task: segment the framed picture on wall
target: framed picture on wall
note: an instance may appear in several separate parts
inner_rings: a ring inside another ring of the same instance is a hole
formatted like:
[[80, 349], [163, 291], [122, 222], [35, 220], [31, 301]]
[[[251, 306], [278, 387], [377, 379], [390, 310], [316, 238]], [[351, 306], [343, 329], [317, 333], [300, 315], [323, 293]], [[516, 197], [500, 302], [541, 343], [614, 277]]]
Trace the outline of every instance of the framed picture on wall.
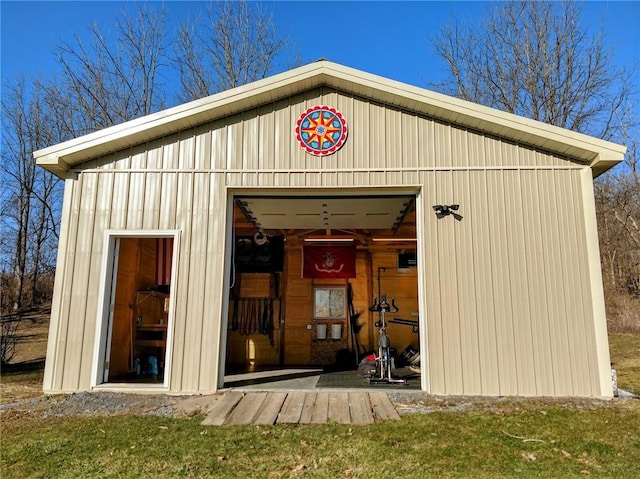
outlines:
[[338, 320], [346, 318], [346, 286], [314, 286], [313, 305], [313, 320]]

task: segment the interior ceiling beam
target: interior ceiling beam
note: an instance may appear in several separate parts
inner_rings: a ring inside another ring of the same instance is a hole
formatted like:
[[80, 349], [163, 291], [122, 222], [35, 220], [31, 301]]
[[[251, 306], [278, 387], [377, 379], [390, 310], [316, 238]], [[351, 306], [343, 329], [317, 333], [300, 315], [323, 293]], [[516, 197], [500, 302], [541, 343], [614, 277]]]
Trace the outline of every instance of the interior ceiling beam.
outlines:
[[404, 204], [402, 209], [393, 226], [392, 225], [392, 230], [393, 234], [397, 234], [396, 233], [404, 221], [408, 212], [412, 209], [416, 198], [411, 198], [408, 202]]
[[413, 204], [413, 196], [317, 197], [298, 198], [294, 197], [248, 197], [236, 198], [246, 218], [253, 223], [258, 230], [285, 229], [308, 229], [313, 228], [326, 230], [329, 235], [333, 230], [349, 228], [373, 230], [388, 229], [398, 229]]

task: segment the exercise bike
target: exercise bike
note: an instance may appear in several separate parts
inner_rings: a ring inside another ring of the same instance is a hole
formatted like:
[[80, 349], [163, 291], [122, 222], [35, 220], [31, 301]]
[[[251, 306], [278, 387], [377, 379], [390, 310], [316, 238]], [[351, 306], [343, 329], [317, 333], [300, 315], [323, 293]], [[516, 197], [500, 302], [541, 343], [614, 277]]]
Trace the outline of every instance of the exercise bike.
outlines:
[[[376, 368], [375, 375], [369, 378], [369, 384], [400, 384], [407, 385], [407, 379], [393, 378], [391, 371], [394, 367], [394, 358], [391, 357], [391, 345], [390, 340], [387, 334], [387, 324], [385, 316], [387, 312], [397, 312], [400, 310], [396, 306], [393, 297], [390, 305], [387, 301], [386, 294], [380, 292], [380, 303], [376, 299], [373, 304], [369, 309], [371, 311], [379, 313], [379, 321], [374, 324], [379, 330], [378, 349], [375, 359], [376, 363]], [[387, 269], [380, 267], [378, 270], [378, 291], [380, 291], [380, 271]]]

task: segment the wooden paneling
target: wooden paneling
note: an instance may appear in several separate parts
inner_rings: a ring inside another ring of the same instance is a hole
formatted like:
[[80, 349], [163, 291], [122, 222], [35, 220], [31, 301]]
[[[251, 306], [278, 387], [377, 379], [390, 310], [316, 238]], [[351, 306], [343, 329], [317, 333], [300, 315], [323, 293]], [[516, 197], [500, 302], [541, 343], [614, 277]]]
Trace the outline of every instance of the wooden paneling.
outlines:
[[[269, 273], [243, 273], [236, 276], [235, 294], [237, 294], [237, 300], [230, 299], [226, 358], [227, 368], [276, 366], [280, 365], [281, 331], [279, 320], [280, 314], [280, 301], [275, 296], [275, 277]], [[265, 298], [273, 307], [273, 344], [269, 335], [263, 334], [259, 331], [249, 334], [244, 330], [242, 323], [246, 318], [241, 317], [248, 315], [248, 307], [255, 304], [257, 311], [262, 311]], [[234, 314], [238, 314], [237, 319], [241, 326], [236, 330], [232, 330], [232, 319]], [[238, 312], [233, 311], [237, 306]]]
[[302, 258], [300, 249], [287, 247], [286, 270], [287, 274], [285, 311], [283, 343], [285, 365], [309, 365], [311, 360], [311, 329], [307, 329], [307, 325], [312, 325], [312, 282], [308, 279], [298, 279], [300, 275]]
[[[393, 318], [397, 318], [418, 321], [417, 268], [411, 268], [407, 271], [399, 271], [397, 267], [397, 252], [392, 251], [372, 253], [372, 275], [371, 280], [373, 288], [372, 298], [379, 298], [381, 293], [386, 294], [389, 303], [393, 300], [400, 311], [386, 313], [385, 318], [388, 324], [388, 335], [391, 342], [391, 347], [397, 349], [399, 354], [409, 345], [419, 348], [419, 339], [418, 334], [413, 332], [411, 327], [390, 322]], [[371, 323], [373, 338], [373, 346], [377, 345], [378, 337], [378, 331], [373, 325], [379, 318], [379, 313], [371, 313], [372, 317]], [[380, 291], [378, 291], [378, 272], [380, 276]], [[378, 268], [386, 269], [378, 271]]]
[[136, 287], [136, 279], [138, 268], [138, 239], [121, 238], [120, 246], [113, 319], [111, 349], [109, 371], [109, 378], [121, 376], [131, 372], [133, 367], [133, 358], [132, 341], [134, 318], [138, 311], [134, 311]]

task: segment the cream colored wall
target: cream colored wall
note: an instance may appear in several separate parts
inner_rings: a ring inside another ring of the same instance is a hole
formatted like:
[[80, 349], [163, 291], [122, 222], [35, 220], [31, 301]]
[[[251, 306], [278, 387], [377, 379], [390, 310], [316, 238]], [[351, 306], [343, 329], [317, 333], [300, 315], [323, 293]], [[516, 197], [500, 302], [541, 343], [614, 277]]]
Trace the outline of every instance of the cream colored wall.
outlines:
[[[202, 126], [85, 164], [77, 179], [68, 179], [65, 195], [65, 225], [62, 232], [44, 390], [69, 391], [89, 388], [97, 311], [104, 233], [108, 229], [176, 229], [182, 231], [175, 297], [174, 341], [170, 387], [171, 391], [202, 392], [217, 389], [223, 297], [227, 199], [230, 191], [269, 188], [349, 188], [410, 187], [420, 192], [423, 238], [420, 248], [420, 270], [425, 293], [421, 318], [426, 327], [428, 385], [431, 393], [606, 396], [602, 348], [600, 315], [594, 320], [591, 278], [594, 266], [587, 256], [585, 221], [592, 213], [583, 209], [582, 167], [561, 158], [327, 90], [316, 90]], [[293, 131], [296, 119], [308, 106], [326, 103], [341, 110], [349, 125], [349, 139], [339, 152], [323, 159], [307, 155], [296, 143]], [[431, 205], [459, 203], [464, 220], [457, 222], [450, 216], [437, 221]]]
[[427, 304], [429, 377], [431, 390], [456, 394], [594, 396], [604, 395], [600, 389], [594, 332], [594, 321], [582, 201], [581, 172], [568, 170], [514, 171], [493, 170], [489, 171], [458, 171], [450, 174], [424, 172], [424, 194], [427, 205], [440, 202], [443, 197], [460, 204], [464, 219], [458, 223], [451, 216], [439, 220], [425, 207], [425, 249], [421, 258], [425, 266]]

